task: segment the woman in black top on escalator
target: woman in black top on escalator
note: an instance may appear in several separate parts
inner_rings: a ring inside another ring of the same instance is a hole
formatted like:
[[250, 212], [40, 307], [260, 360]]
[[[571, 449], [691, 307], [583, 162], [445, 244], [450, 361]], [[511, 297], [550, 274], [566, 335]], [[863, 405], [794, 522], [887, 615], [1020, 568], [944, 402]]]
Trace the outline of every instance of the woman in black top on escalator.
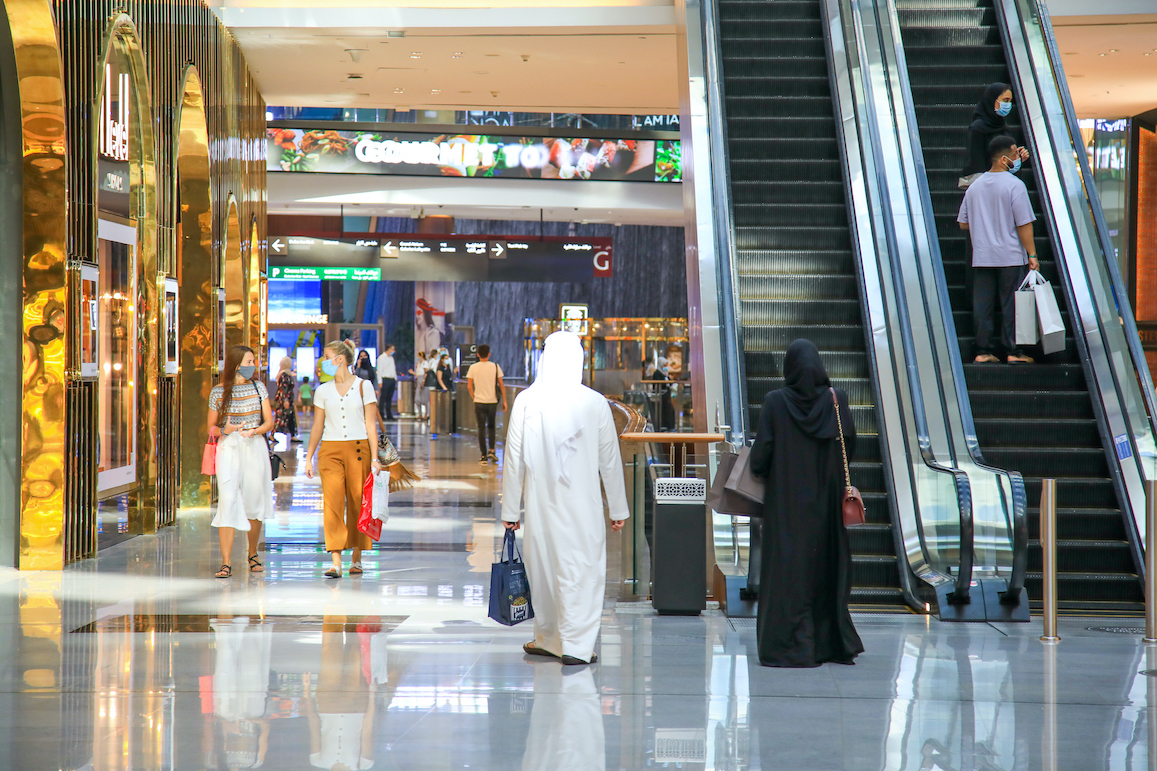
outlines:
[[[1006, 118], [1013, 110], [1012, 91], [1006, 83], [996, 82], [986, 87], [980, 100], [975, 107], [970, 120], [968, 142], [968, 159], [961, 173], [960, 188], [967, 188], [975, 178], [989, 170], [992, 164], [989, 155], [989, 143], [998, 136], [1013, 136], [1006, 123]], [[1017, 139], [1022, 162], [1027, 161], [1030, 155]]]

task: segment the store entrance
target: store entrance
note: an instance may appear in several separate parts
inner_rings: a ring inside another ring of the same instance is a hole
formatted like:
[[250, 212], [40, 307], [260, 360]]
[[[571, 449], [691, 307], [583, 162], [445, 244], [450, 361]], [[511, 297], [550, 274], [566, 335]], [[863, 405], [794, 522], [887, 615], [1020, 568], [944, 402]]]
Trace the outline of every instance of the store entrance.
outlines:
[[98, 495], [103, 498], [126, 490], [137, 482], [136, 465], [136, 417], [137, 319], [135, 311], [137, 227], [101, 218], [98, 224], [98, 259], [99, 277], [96, 321], [99, 331], [97, 353], [99, 380], [99, 434]]

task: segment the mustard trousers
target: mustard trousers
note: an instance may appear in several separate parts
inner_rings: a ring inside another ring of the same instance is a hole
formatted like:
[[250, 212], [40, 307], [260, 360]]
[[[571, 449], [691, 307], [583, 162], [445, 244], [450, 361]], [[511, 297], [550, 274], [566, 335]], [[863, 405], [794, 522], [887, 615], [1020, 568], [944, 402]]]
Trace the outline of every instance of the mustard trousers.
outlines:
[[374, 454], [370, 449], [368, 440], [336, 441], [323, 441], [320, 446], [318, 466], [323, 495], [324, 527], [326, 550], [332, 552], [351, 548], [372, 549], [372, 540], [358, 529], [364, 482], [371, 472]]

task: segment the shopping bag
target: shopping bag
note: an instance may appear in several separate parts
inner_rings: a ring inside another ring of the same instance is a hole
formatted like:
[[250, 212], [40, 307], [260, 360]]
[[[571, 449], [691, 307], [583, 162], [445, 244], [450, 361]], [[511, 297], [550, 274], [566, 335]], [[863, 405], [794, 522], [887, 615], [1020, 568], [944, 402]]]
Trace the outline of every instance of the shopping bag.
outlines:
[[751, 446], [744, 446], [739, 452], [733, 468], [725, 485], [726, 489], [746, 499], [762, 506], [765, 496], [765, 485], [764, 481], [753, 475], [750, 469], [750, 460]]
[[377, 474], [370, 474], [373, 478], [372, 503], [372, 516], [383, 523], [388, 520], [388, 509], [390, 486], [390, 475], [388, 471], [384, 470]]
[[210, 437], [204, 447], [201, 471], [202, 474], [212, 476], [216, 474], [216, 465], [217, 437]]
[[[1062, 351], [1066, 348], [1065, 336], [1066, 332], [1054, 291], [1050, 283], [1042, 278], [1033, 287], [1036, 303], [1036, 313], [1039, 324], [1042, 351], [1045, 355]], [[1030, 275], [1035, 274], [1039, 275], [1038, 271], [1030, 271]]]
[[375, 475], [370, 473], [363, 484], [362, 504], [358, 522], [358, 529], [375, 541], [380, 539], [383, 521], [378, 519], [373, 516], [374, 505], [373, 499], [374, 497]]
[[517, 546], [513, 530], [505, 530], [500, 560], [492, 565], [489, 607], [489, 617], [503, 625], [512, 626], [534, 617], [529, 584], [520, 551]]
[[1035, 345], [1039, 342], [1035, 288], [1036, 280], [1040, 278], [1039, 271], [1029, 271], [1021, 285], [1014, 294], [1015, 336], [1014, 342], [1017, 346], [1026, 345]]
[[727, 488], [727, 483], [739, 456], [729, 452], [720, 455], [715, 477], [707, 496], [707, 503], [710, 508], [721, 514], [734, 516], [763, 517], [764, 509], [761, 501], [757, 503]]

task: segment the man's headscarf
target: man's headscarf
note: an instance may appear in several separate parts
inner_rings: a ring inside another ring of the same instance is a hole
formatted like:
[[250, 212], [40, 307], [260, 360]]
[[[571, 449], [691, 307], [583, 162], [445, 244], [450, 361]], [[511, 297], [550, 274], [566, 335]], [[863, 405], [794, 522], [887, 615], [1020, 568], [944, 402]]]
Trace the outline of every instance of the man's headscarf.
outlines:
[[570, 478], [568, 466], [577, 448], [577, 440], [584, 427], [578, 408], [581, 401], [577, 396], [585, 387], [582, 383], [584, 353], [580, 339], [572, 332], [558, 331], [547, 337], [534, 382], [520, 398], [528, 400], [524, 406], [524, 441], [527, 451], [523, 454], [532, 470], [539, 462], [549, 479], [569, 486]]

